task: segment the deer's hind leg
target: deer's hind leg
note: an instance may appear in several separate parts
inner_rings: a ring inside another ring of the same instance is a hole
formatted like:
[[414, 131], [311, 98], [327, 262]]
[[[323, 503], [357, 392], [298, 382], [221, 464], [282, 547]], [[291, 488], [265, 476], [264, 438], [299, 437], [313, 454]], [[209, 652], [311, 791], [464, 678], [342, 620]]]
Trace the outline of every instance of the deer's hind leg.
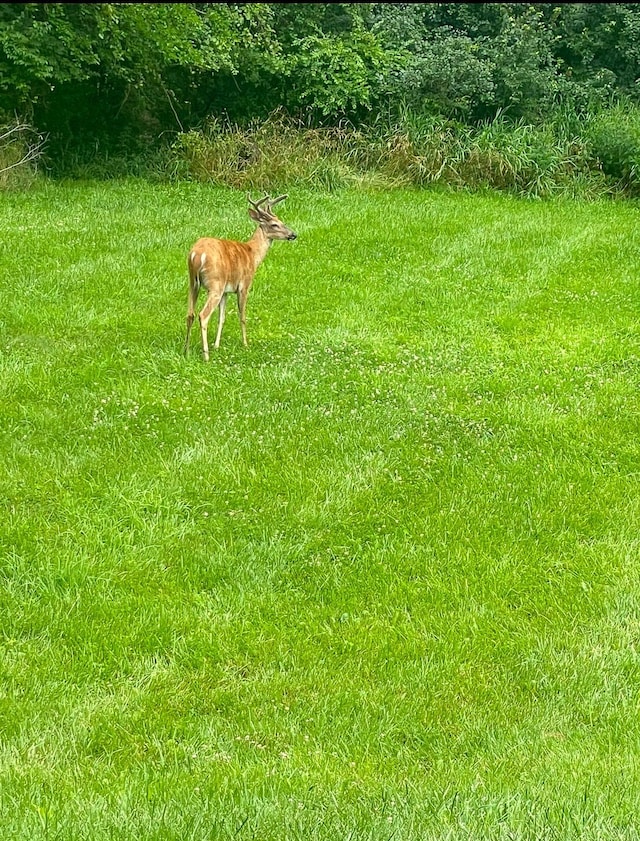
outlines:
[[218, 326], [217, 331], [215, 342], [215, 346], [216, 350], [219, 346], [223, 327], [225, 321], [226, 311], [226, 305], [227, 295], [225, 292], [220, 299], [219, 306]]
[[215, 348], [219, 346], [220, 337], [225, 315], [225, 295], [222, 293], [211, 292], [210, 290], [206, 302], [199, 315], [201, 329], [204, 360], [209, 362], [209, 351], [207, 333], [208, 327], [208, 323], [215, 308], [220, 306], [217, 337], [216, 336]]
[[184, 355], [186, 356], [189, 351], [189, 341], [191, 337], [191, 328], [195, 318], [196, 306], [200, 292], [200, 276], [197, 270], [193, 264], [194, 251], [189, 256], [189, 299], [187, 305], [187, 334], [184, 343]]
[[188, 308], [186, 320], [186, 336], [184, 348], [184, 356], [188, 354], [192, 325], [195, 318], [195, 308], [199, 294], [200, 286], [198, 279], [194, 277], [190, 277], [188, 299]]

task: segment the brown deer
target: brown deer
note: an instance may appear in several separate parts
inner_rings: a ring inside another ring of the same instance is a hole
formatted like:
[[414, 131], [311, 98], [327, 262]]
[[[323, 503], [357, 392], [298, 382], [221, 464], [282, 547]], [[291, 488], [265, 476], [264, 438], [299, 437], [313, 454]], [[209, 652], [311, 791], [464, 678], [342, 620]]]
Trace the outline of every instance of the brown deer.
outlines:
[[206, 301], [199, 314], [204, 359], [209, 362], [209, 352], [207, 336], [208, 322], [215, 308], [219, 306], [218, 325], [214, 348], [218, 348], [225, 319], [226, 299], [229, 293], [237, 294], [239, 316], [241, 325], [243, 345], [247, 345], [245, 312], [247, 299], [257, 269], [266, 256], [273, 240], [296, 240], [297, 234], [285, 225], [273, 212], [273, 207], [286, 198], [286, 194], [272, 200], [267, 194], [255, 202], [247, 195], [250, 206], [248, 215], [258, 226], [253, 235], [247, 242], [242, 242], [213, 238], [201, 238], [193, 245], [188, 256], [189, 288], [188, 309], [186, 327], [185, 356], [188, 352], [191, 329], [195, 316], [195, 306], [202, 286], [207, 292]]

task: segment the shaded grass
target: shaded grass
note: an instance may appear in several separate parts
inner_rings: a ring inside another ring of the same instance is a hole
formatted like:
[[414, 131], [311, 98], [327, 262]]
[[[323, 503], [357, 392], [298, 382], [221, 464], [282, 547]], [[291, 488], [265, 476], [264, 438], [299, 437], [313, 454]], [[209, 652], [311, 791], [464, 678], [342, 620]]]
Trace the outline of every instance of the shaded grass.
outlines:
[[281, 215], [300, 235], [295, 244], [276, 244], [260, 269], [248, 306], [249, 349], [242, 349], [237, 318], [228, 318], [219, 352], [205, 366], [196, 339], [190, 359], [181, 357], [186, 306], [186, 251], [199, 235], [250, 236], [243, 197], [230, 190], [126, 182], [48, 186], [4, 201], [0, 438], [3, 455], [0, 584], [0, 824], [5, 838], [541, 838], [635, 838], [638, 794], [638, 373], [636, 208], [628, 204], [535, 203], [502, 197], [437, 195], [416, 191], [291, 192]]

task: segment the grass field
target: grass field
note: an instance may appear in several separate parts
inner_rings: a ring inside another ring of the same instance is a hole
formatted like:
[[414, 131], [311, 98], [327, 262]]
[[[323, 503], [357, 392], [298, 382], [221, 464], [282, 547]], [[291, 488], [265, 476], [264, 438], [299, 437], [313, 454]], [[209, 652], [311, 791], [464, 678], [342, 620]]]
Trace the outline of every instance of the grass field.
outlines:
[[252, 231], [243, 193], [197, 185], [154, 186], [130, 182], [53, 185], [3, 196], [0, 295], [0, 494], [0, 834], [3, 841], [275, 839], [401, 839], [634, 839], [640, 837], [640, 229], [636, 204], [537, 202], [494, 196], [402, 191], [291, 192], [279, 215], [299, 233], [296, 243], [276, 243], [259, 270], [248, 304], [248, 349], [243, 349], [233, 301], [219, 349], [205, 365], [195, 330], [190, 358], [183, 358], [188, 248], [201, 234], [248, 238]]

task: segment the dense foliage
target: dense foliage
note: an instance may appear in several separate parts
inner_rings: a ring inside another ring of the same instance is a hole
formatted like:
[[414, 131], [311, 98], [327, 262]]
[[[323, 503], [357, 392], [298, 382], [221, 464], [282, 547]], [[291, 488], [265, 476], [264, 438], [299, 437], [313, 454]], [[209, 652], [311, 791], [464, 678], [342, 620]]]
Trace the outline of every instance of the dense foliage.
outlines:
[[[385, 144], [400, 115], [414, 114], [464, 130], [482, 128], [498, 116], [514, 125], [549, 125], [562, 115], [564, 131], [553, 136], [556, 147], [570, 147], [576, 135], [594, 144], [596, 165], [613, 178], [634, 178], [640, 154], [636, 115], [629, 122], [624, 109], [633, 111], [640, 99], [640, 7], [630, 3], [567, 4], [469, 3], [267, 3], [97, 4], [29, 3], [0, 6], [0, 114], [6, 125], [17, 117], [47, 137], [47, 164], [58, 171], [95, 157], [147, 157], [154, 150], [203, 142], [193, 136], [211, 126], [252, 127], [277, 112], [310, 129], [382, 127]], [[588, 137], [581, 134], [585, 119], [599, 118]]]
[[507, 107], [514, 116], [536, 117], [563, 99], [582, 106], [620, 92], [636, 98], [640, 50], [640, 10], [636, 4], [518, 4], [512, 3], [462, 4], [329, 4], [269, 3], [99, 4], [32, 3], [3, 5], [0, 9], [0, 105], [7, 114], [18, 112], [72, 143], [87, 135], [118, 135], [127, 128], [164, 130], [192, 126], [206, 116], [228, 114], [233, 120], [263, 116], [280, 106], [292, 113], [307, 113], [314, 120], [364, 119], [384, 103], [402, 101], [446, 115], [478, 120]]

